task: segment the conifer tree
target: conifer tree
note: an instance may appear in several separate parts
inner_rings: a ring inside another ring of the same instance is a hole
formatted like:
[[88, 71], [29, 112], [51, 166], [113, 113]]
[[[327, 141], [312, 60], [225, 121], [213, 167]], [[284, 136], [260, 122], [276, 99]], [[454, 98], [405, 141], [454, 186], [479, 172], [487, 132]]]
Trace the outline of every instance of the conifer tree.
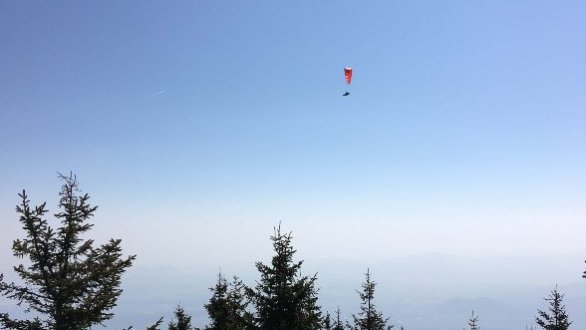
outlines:
[[[160, 327], [163, 322], [163, 317], [160, 317], [155, 323], [151, 325], [146, 327], [146, 330], [159, 330], [159, 325]], [[128, 328], [122, 329], [125, 330], [130, 330], [134, 329], [134, 326], [129, 326]], [[195, 330], [200, 330], [196, 328]]]
[[218, 279], [214, 287], [210, 288], [213, 293], [211, 299], [210, 297], [209, 303], [204, 305], [205, 308], [212, 323], [206, 329], [220, 329], [221, 327], [225, 327], [228, 322], [229, 307], [228, 300], [228, 285], [227, 280], [223, 277], [222, 273], [218, 273]]
[[470, 330], [480, 330], [480, 328], [477, 323], [478, 322], [478, 318], [477, 314], [476, 317], [473, 310], [471, 314], [471, 315], [468, 321], [468, 325], [470, 326]]
[[[160, 319], [153, 324], [149, 326], [146, 327], [146, 330], [159, 330], [159, 325], [160, 327], [163, 322], [163, 317], [160, 318]], [[133, 328], [132, 326], [127, 329], [129, 330]]]
[[94, 241], [83, 237], [93, 226], [89, 221], [98, 207], [88, 204], [90, 198], [87, 194], [81, 195], [76, 177], [71, 174], [67, 176], [59, 174], [63, 182], [58, 205], [61, 210], [53, 216], [61, 223], [55, 230], [45, 217], [48, 212], [46, 203], [32, 207], [25, 190], [20, 194], [21, 202], [16, 209], [27, 237], [13, 241], [13, 255], [29, 261], [13, 268], [23, 284], [5, 283], [0, 274], [0, 293], [4, 296], [26, 306], [28, 310], [37, 312], [40, 316], [30, 320], [15, 320], [6, 313], [0, 313], [0, 325], [7, 329], [41, 329], [72, 330], [87, 329], [96, 324], [101, 324], [114, 316], [110, 311], [116, 304], [117, 299], [121, 293], [121, 276], [127, 268], [131, 266], [135, 256], [123, 258], [119, 239], [110, 239], [108, 243], [94, 248]]
[[193, 328], [191, 324], [191, 316], [188, 315], [181, 306], [177, 306], [174, 312], [175, 318], [176, 320], [169, 323], [168, 330], [192, 330]]
[[260, 273], [261, 277], [254, 289], [248, 287], [247, 291], [254, 305], [256, 312], [255, 319], [257, 327], [262, 330], [307, 330], [320, 329], [322, 321], [320, 308], [317, 304], [317, 290], [314, 286], [318, 276], [301, 276], [300, 271], [303, 261], [294, 262], [293, 257], [296, 252], [292, 246], [292, 233], [282, 234], [280, 227], [274, 229], [274, 234], [271, 238], [275, 254], [272, 258], [270, 265], [266, 265], [261, 262], [256, 262], [256, 268]]
[[326, 330], [332, 330], [332, 319], [330, 314], [329, 311], [327, 311], [323, 321], [323, 329]]
[[[586, 278], [586, 272], [585, 270], [582, 276], [584, 278]], [[585, 261], [586, 263], [586, 260]]]
[[544, 300], [549, 302], [549, 312], [538, 310], [538, 315], [536, 318], [537, 325], [546, 330], [567, 330], [572, 322], [569, 321], [569, 318], [565, 310], [565, 307], [562, 302], [564, 295], [559, 292], [556, 284], [556, 287], [550, 294], [548, 298], [544, 298]]
[[213, 330], [229, 329], [240, 330], [252, 329], [254, 324], [253, 319], [253, 315], [246, 309], [249, 303], [246, 298], [245, 287], [241, 280], [235, 275], [230, 285], [220, 272], [216, 285], [210, 289], [213, 293], [208, 304], [203, 305], [208, 313], [211, 323], [206, 329]]
[[228, 293], [228, 298], [231, 314], [231, 324], [233, 325], [233, 329], [241, 329], [243, 330], [254, 329], [254, 316], [248, 309], [250, 302], [246, 294], [246, 287], [242, 281], [237, 276], [233, 276]]
[[338, 307], [336, 311], [336, 319], [334, 324], [332, 330], [344, 330], [344, 325], [341, 318], [341, 314], [339, 306]]
[[377, 311], [373, 302], [376, 283], [372, 279], [368, 268], [365, 277], [365, 281], [362, 285], [362, 291], [357, 291], [361, 300], [361, 312], [358, 313], [358, 316], [352, 314], [354, 325], [347, 324], [348, 327], [353, 330], [389, 330], [394, 327], [391, 325], [387, 325], [389, 318], [384, 318], [382, 313]]

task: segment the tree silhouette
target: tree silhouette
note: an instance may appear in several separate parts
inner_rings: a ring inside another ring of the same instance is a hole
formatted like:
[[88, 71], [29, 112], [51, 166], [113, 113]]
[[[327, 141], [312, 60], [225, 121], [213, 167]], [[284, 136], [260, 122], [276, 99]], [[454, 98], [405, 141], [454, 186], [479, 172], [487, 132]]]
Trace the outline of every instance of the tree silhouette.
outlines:
[[181, 306], [177, 306], [174, 312], [175, 317], [176, 321], [171, 321], [173, 322], [169, 323], [168, 330], [192, 330], [193, 328], [191, 324], [191, 316], [188, 315]]
[[121, 276], [126, 269], [131, 266], [135, 256], [123, 258], [119, 239], [110, 239], [108, 243], [95, 248], [93, 239], [85, 239], [81, 236], [94, 226], [88, 222], [98, 207], [89, 205], [89, 198], [88, 194], [80, 195], [76, 177], [71, 174], [67, 176], [58, 174], [63, 183], [59, 198], [59, 212], [54, 215], [60, 222], [60, 227], [54, 230], [44, 218], [47, 212], [46, 203], [32, 207], [25, 191], [19, 194], [21, 202], [16, 209], [27, 237], [15, 240], [12, 248], [14, 256], [30, 260], [25, 265], [21, 264], [13, 268], [16, 273], [23, 281], [22, 285], [4, 282], [0, 274], [0, 293], [8, 298], [16, 301], [18, 305], [24, 304], [29, 307], [25, 310], [37, 312], [42, 315], [31, 320], [15, 320], [6, 313], [0, 313], [0, 324], [7, 329], [51, 329], [60, 330], [87, 329], [96, 324], [100, 324], [114, 316], [110, 311], [116, 304], [117, 299], [121, 293]]
[[550, 294], [548, 298], [544, 298], [544, 300], [549, 302], [549, 312], [538, 310], [538, 315], [536, 319], [537, 324], [542, 328], [546, 330], [567, 330], [572, 322], [570, 322], [567, 314], [565, 310], [565, 307], [562, 303], [564, 295], [559, 292], [556, 285], [556, 287]]
[[259, 329], [266, 330], [305, 330], [320, 329], [322, 321], [320, 308], [317, 304], [317, 290], [315, 286], [316, 276], [301, 276], [300, 271], [303, 261], [294, 262], [293, 257], [296, 252], [292, 246], [292, 233], [282, 234], [280, 226], [274, 229], [274, 234], [271, 238], [275, 254], [272, 258], [270, 265], [266, 265], [261, 262], [256, 262], [256, 268], [260, 273], [261, 277], [254, 289], [248, 287], [247, 291], [256, 309], [255, 320]]
[[332, 319], [330, 314], [329, 311], [327, 311], [323, 321], [323, 330], [332, 330]]
[[357, 291], [361, 300], [361, 312], [359, 312], [357, 316], [352, 314], [354, 325], [346, 325], [353, 330], [388, 330], [394, 327], [391, 325], [387, 325], [389, 318], [384, 318], [382, 313], [377, 311], [373, 301], [376, 282], [372, 281], [369, 269], [367, 269], [367, 273], [365, 275], [365, 281], [362, 285], [362, 291]]
[[213, 293], [208, 303], [204, 306], [212, 323], [205, 328], [210, 330], [235, 329], [241, 330], [253, 328], [253, 315], [246, 309], [249, 303], [246, 299], [245, 292], [245, 286], [238, 277], [234, 276], [232, 283], [229, 284], [222, 274], [219, 272], [217, 281], [214, 287], [210, 288]]
[[332, 330], [344, 330], [344, 325], [341, 318], [341, 314], [339, 306], [338, 307], [336, 311], [336, 319], [334, 324]]
[[468, 321], [468, 325], [471, 327], [468, 329], [473, 330], [480, 330], [480, 328], [477, 323], [478, 322], [478, 318], [477, 314], [476, 317], [473, 310], [471, 314], [471, 315]]

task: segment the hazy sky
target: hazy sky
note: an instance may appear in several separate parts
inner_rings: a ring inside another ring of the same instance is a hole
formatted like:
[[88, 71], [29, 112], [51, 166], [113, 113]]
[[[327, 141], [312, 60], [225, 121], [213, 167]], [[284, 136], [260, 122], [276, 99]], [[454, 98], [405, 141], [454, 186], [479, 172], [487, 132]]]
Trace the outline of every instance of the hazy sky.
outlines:
[[[292, 230], [301, 258], [400, 257], [430, 253], [496, 256], [503, 255], [586, 254], [586, 205], [586, 2], [580, 1], [295, 1], [16, 1], [0, 1], [0, 202], [2, 271], [8, 270], [11, 240], [22, 235], [14, 208], [19, 190], [26, 188], [33, 202], [55, 205], [60, 184], [55, 173], [73, 171], [98, 208], [94, 233], [98, 238], [121, 237], [126, 253], [138, 254], [140, 265], [178, 265], [187, 255], [194, 266], [252, 262], [271, 255], [269, 236], [280, 220], [287, 231]], [[344, 97], [343, 66], [355, 68], [350, 97]]]

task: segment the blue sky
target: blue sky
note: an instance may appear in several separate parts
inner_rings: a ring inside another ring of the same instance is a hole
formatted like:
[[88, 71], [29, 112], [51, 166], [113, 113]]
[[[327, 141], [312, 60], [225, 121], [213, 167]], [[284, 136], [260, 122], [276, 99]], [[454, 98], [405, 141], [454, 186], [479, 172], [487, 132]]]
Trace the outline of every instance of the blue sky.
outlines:
[[[182, 250], [205, 251], [196, 262], [218, 265], [218, 260], [251, 262], [270, 254], [268, 236], [279, 221], [294, 233], [304, 257], [358, 257], [368, 252], [377, 257], [434, 253], [457, 254], [585, 254], [583, 235], [586, 230], [586, 25], [584, 1], [514, 1], [298, 1], [294, 3], [271, 1], [119, 1], [97, 2], [61, 1], [1, 1], [0, 6], [0, 141], [2, 182], [0, 193], [3, 256], [20, 229], [14, 212], [18, 191], [26, 187], [33, 201], [56, 203], [59, 184], [55, 172], [76, 172], [84, 189], [100, 207], [96, 219], [96, 235], [122, 237], [129, 253], [137, 253], [141, 264], [180, 264]], [[355, 68], [350, 97], [340, 97], [345, 88], [343, 66]]]
[[[294, 233], [294, 243], [309, 272], [322, 271], [323, 296], [330, 297], [328, 275], [357, 287], [366, 266], [396, 279], [379, 279], [396, 289], [420, 287], [421, 269], [388, 270], [389, 260], [420, 260], [480, 257], [492, 260], [486, 274], [454, 273], [454, 269], [435, 267], [436, 286], [448, 291], [474, 278], [474, 288], [496, 292], [528, 281], [528, 273], [541, 269], [531, 283], [547, 288], [576, 280], [584, 269], [586, 221], [586, 5], [584, 1], [295, 1], [19, 1], [0, 1], [0, 212], [0, 272], [7, 272], [15, 260], [9, 257], [13, 238], [23, 235], [14, 210], [19, 190], [26, 188], [33, 202], [55, 205], [59, 186], [56, 171], [77, 173], [82, 188], [98, 206], [93, 234], [99, 241], [119, 236], [127, 253], [138, 254], [136, 269], [172, 268], [213, 277], [219, 267], [248, 279], [254, 278], [253, 262], [271, 257], [269, 237], [278, 221]], [[344, 97], [343, 66], [355, 68], [350, 97]], [[329, 264], [353, 260], [344, 274], [328, 271]], [[196, 284], [204, 297], [210, 282]], [[539, 261], [546, 256], [551, 269], [543, 268]], [[495, 279], [490, 269], [506, 270]], [[134, 294], [144, 300], [144, 291], [138, 288]]]

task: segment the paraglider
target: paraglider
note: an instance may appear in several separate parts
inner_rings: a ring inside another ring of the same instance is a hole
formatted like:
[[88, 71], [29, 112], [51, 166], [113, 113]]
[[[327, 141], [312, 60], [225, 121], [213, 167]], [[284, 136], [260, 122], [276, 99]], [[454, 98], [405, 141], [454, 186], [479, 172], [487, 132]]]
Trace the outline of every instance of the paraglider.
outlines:
[[[349, 85], [351, 84], [352, 76], [352, 68], [350, 67], [344, 67], [344, 74], [347, 85]], [[343, 96], [347, 96], [350, 94], [347, 89], [343, 95]]]

